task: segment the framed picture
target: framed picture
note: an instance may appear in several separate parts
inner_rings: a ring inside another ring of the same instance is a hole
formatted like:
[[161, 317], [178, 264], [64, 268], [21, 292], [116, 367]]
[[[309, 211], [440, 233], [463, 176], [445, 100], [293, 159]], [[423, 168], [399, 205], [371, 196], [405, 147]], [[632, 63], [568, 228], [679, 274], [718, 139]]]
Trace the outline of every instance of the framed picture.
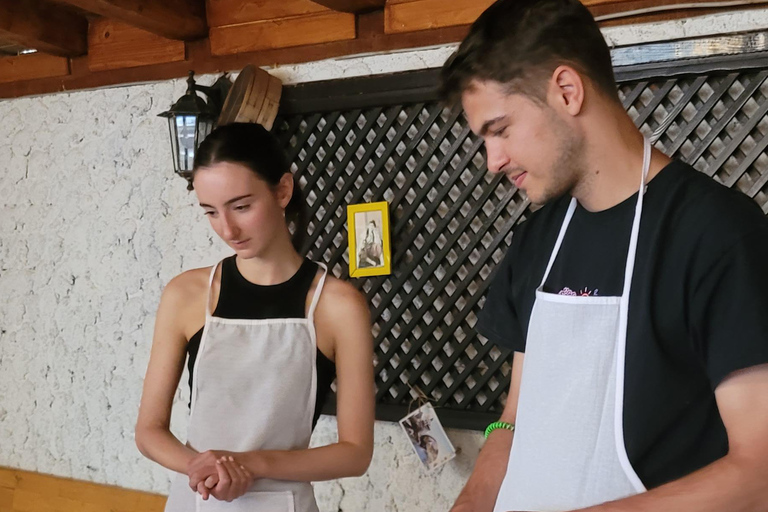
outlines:
[[415, 452], [426, 469], [433, 470], [441, 466], [455, 457], [456, 451], [446, 434], [440, 422], [432, 405], [428, 403], [414, 411], [400, 421], [401, 426], [406, 434]]
[[347, 206], [349, 238], [349, 259], [350, 277], [361, 277], [391, 274], [390, 231], [388, 202], [380, 202], [351, 205]]

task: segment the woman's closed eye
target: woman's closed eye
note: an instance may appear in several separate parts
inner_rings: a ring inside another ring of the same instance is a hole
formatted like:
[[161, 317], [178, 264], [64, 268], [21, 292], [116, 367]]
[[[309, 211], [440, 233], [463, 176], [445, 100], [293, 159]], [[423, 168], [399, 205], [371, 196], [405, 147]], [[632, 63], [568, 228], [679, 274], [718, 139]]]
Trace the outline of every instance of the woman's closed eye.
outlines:
[[236, 211], [245, 211], [249, 209], [250, 208], [250, 204], [238, 204], [240, 205], [236, 205], [232, 208]]

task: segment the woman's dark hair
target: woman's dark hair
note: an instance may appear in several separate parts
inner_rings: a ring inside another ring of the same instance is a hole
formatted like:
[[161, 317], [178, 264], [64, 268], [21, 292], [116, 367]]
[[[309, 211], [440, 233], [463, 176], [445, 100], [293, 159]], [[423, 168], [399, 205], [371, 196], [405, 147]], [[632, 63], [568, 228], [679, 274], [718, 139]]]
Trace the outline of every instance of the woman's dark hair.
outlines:
[[619, 102], [609, 50], [596, 22], [586, 7], [577, 0], [497, 0], [473, 24], [468, 35], [443, 67], [441, 78], [441, 95], [444, 101], [452, 107], [460, 103], [462, 94], [470, 87], [473, 80], [494, 81], [504, 85], [509, 93], [520, 93], [539, 102], [545, 101], [547, 82], [558, 65], [568, 64], [588, 78], [602, 95]]
[[[188, 188], [192, 191], [194, 176], [199, 169], [223, 162], [240, 164], [254, 172], [257, 176], [273, 186], [277, 186], [284, 174], [290, 174], [290, 163], [278, 139], [262, 126], [254, 123], [233, 123], [218, 127], [210, 133], [200, 145], [196, 154]], [[307, 215], [306, 206], [300, 186], [294, 176], [292, 196], [286, 208], [286, 220], [289, 226], [293, 225], [292, 243], [298, 252], [302, 251], [307, 228]]]

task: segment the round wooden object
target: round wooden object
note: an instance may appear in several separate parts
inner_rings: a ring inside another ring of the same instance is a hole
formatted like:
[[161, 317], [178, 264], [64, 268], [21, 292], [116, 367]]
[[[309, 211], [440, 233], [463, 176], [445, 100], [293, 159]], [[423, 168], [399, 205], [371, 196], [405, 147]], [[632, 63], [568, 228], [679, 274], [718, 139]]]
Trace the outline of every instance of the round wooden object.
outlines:
[[282, 91], [282, 82], [262, 69], [252, 65], [248, 65], [241, 71], [226, 98], [218, 122], [219, 126], [235, 122], [251, 122], [263, 125], [266, 129], [270, 130], [277, 115]]

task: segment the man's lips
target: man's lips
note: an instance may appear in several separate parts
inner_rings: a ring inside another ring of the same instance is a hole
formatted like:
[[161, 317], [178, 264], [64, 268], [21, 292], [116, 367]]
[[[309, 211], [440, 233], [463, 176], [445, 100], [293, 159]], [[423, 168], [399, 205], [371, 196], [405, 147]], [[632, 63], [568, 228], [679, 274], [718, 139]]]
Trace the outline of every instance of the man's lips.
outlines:
[[518, 174], [511, 177], [513, 182], [518, 189], [522, 187], [521, 186], [524, 180], [527, 175], [527, 172], [523, 172]]

